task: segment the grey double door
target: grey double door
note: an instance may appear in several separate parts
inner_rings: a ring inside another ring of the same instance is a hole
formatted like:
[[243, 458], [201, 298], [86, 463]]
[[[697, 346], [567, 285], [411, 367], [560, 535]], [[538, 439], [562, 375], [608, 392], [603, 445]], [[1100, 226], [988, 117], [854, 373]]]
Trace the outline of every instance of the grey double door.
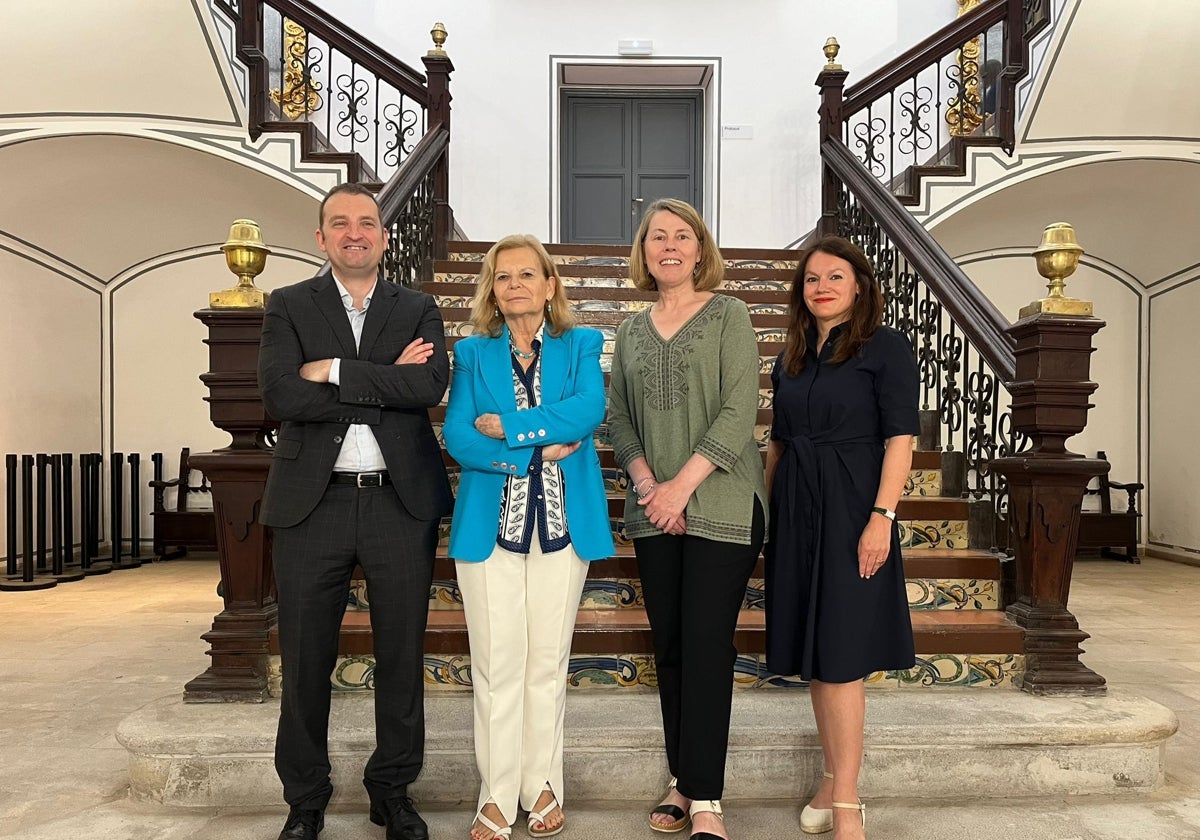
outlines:
[[562, 173], [561, 241], [588, 244], [630, 244], [644, 208], [657, 199], [666, 197], [682, 199], [699, 208], [702, 200], [702, 145], [700, 92], [692, 94], [650, 95], [607, 95], [564, 93], [561, 146]]

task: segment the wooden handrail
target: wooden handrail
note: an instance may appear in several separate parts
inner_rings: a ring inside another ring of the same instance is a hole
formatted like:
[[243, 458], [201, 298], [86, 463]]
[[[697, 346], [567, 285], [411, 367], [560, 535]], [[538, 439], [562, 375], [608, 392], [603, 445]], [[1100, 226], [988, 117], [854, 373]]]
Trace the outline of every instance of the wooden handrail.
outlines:
[[[852, 116], [915, 75], [953, 51], [961, 48], [964, 43], [985, 32], [992, 26], [1010, 17], [1011, 0], [985, 0], [978, 7], [928, 38], [883, 67], [846, 89], [843, 104], [843, 115]], [[1019, 31], [1012, 36], [1021, 38]]]
[[428, 175], [449, 146], [450, 132], [440, 125], [434, 127], [424, 135], [405, 159], [397, 171], [377, 195], [381, 218], [385, 226], [389, 226], [394, 220], [400, 209], [407, 203], [421, 183]]
[[956, 325], [1006, 386], [1015, 380], [1015, 341], [1006, 331], [1009, 323], [995, 306], [975, 285], [917, 221], [877, 179], [872, 176], [840, 139], [831, 137], [822, 142], [820, 151], [824, 164], [838, 178], [916, 269]]
[[[425, 76], [394, 58], [381, 48], [307, 0], [242, 0], [242, 16], [244, 21], [252, 15], [257, 18], [261, 6], [268, 5], [285, 17], [300, 25], [308, 32], [321, 38], [338, 51], [375, 74], [424, 107], [428, 107], [428, 94]], [[261, 24], [257, 22], [256, 27], [261, 35]]]

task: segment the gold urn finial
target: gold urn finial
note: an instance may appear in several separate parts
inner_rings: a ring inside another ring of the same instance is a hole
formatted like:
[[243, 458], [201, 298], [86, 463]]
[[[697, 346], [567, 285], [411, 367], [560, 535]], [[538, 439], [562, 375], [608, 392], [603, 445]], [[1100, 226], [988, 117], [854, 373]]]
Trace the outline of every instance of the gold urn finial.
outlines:
[[209, 294], [210, 307], [216, 309], [223, 308], [227, 309], [264, 308], [269, 294], [254, 287], [254, 278], [264, 270], [266, 259], [270, 252], [264, 245], [260, 229], [255, 221], [247, 219], [238, 219], [231, 224], [229, 238], [221, 247], [225, 255], [228, 268], [239, 278], [238, 284], [233, 288]]
[[835, 37], [831, 36], [825, 41], [823, 48], [823, 52], [828, 62], [824, 65], [823, 70], [828, 71], [838, 71], [843, 69], [842, 65], [835, 62], [840, 50], [840, 45]]
[[447, 54], [443, 47], [448, 35], [446, 28], [442, 22], [436, 22], [430, 32], [435, 46], [427, 52], [427, 56], [442, 57], [446, 57]]
[[1040, 244], [1033, 252], [1039, 273], [1048, 280], [1048, 297], [1036, 301], [1020, 310], [1020, 318], [1041, 314], [1088, 316], [1093, 315], [1093, 302], [1067, 297], [1065, 293], [1065, 279], [1073, 274], [1077, 268], [1084, 250], [1078, 243], [1074, 229], [1069, 223], [1058, 222], [1048, 225], [1044, 230]]

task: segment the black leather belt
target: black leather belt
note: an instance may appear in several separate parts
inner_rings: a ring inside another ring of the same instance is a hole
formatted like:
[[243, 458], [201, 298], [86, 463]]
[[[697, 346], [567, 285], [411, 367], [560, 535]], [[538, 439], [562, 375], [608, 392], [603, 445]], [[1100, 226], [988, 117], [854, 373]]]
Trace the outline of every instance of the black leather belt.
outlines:
[[378, 487], [392, 484], [391, 480], [386, 470], [377, 472], [351, 473], [334, 472], [331, 477], [330, 484], [341, 485], [352, 485], [362, 488]]

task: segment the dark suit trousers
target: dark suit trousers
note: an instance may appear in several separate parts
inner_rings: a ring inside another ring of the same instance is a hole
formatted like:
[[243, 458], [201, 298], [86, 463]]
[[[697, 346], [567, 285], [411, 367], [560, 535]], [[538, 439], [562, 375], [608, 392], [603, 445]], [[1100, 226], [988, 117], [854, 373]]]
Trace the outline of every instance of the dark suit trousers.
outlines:
[[756, 562], [764, 536], [764, 517], [761, 506], [755, 501], [750, 546], [685, 535], [664, 535], [634, 539], [634, 543], [648, 619], [651, 626], [668, 764], [681, 795], [691, 799], [720, 800], [723, 790], [736, 654], [733, 638], [746, 587]]
[[282, 679], [281, 710], [274, 761], [290, 807], [324, 808], [332, 794], [327, 739], [331, 694], [331, 674], [336, 662], [340, 624], [348, 602], [348, 588], [356, 562], [363, 568], [368, 587], [375, 660], [376, 748], [366, 767], [363, 781], [373, 801], [403, 792], [422, 770], [424, 739], [423, 690], [423, 648], [438, 522], [411, 518], [391, 486], [361, 489], [351, 485], [331, 485], [311, 514], [297, 526], [273, 529], [273, 557], [278, 596]]

